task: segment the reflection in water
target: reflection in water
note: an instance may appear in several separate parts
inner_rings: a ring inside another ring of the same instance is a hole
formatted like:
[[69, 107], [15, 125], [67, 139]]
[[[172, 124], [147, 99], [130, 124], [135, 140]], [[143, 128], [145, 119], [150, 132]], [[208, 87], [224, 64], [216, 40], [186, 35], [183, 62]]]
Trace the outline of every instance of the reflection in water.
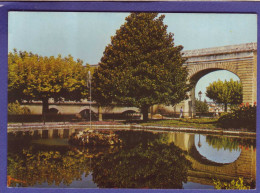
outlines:
[[[165, 188], [176, 189], [185, 188], [189, 189], [204, 188], [213, 188], [211, 181], [213, 179], [204, 176], [210, 176], [220, 173], [222, 177], [227, 175], [227, 180], [231, 169], [237, 176], [235, 177], [255, 178], [255, 169], [248, 173], [246, 167], [255, 168], [255, 153], [245, 149], [241, 151], [241, 147], [250, 147], [256, 142], [253, 140], [243, 140], [240, 138], [230, 138], [226, 139], [221, 137], [205, 136], [185, 133], [167, 132], [160, 133], [156, 132], [132, 131], [115, 131], [123, 142], [122, 147], [98, 147], [86, 148], [73, 146], [68, 143], [68, 137], [76, 130], [62, 129], [55, 129], [50, 131], [42, 130], [27, 132], [18, 132], [8, 133], [8, 187], [26, 187], [93, 188]], [[202, 158], [213, 162], [224, 163], [227, 157], [231, 163], [231, 158], [250, 155], [254, 155], [252, 158], [247, 157], [251, 164], [244, 163], [246, 168], [235, 167], [235, 172], [232, 164], [224, 167], [213, 165], [209, 162], [203, 162]], [[210, 153], [214, 151], [222, 152], [222, 148], [225, 153], [220, 156], [210, 157]], [[216, 157], [222, 158], [216, 161]], [[236, 145], [232, 144], [233, 140]], [[230, 140], [230, 142], [224, 142]]]
[[93, 164], [93, 174], [94, 182], [97, 183], [100, 188], [115, 188], [113, 187], [122, 188], [159, 188], [182, 189], [182, 182], [187, 182], [187, 172], [191, 165], [191, 164], [185, 157], [182, 150], [181, 150], [172, 143], [170, 145], [155, 143], [148, 145], [139, 144], [130, 149], [124, 148], [119, 152], [112, 154], [107, 154], [104, 156], [94, 159]]
[[[90, 171], [89, 165], [88, 163], [89, 159], [84, 155], [74, 151], [70, 150], [65, 151], [63, 150], [55, 149], [55, 151], [51, 151], [46, 149], [36, 150], [32, 147], [26, 150], [24, 148], [20, 153], [15, 155], [11, 153], [8, 157], [8, 175], [15, 179], [22, 179], [23, 183], [19, 183], [19, 186], [33, 186], [36, 184], [48, 183], [48, 185], [54, 184], [58, 186], [62, 183], [66, 185], [70, 185], [73, 180], [79, 180], [83, 172], [87, 175]], [[16, 183], [11, 182], [10, 186], [16, 186]]]
[[255, 148], [256, 143], [255, 139], [249, 138], [234, 138], [221, 136], [214, 136], [208, 135], [206, 139], [207, 143], [213, 147], [213, 148], [218, 149], [223, 148], [226, 150], [230, 150], [230, 151], [234, 150], [238, 150], [244, 147], [245, 148], [247, 149], [251, 147]]
[[197, 150], [200, 154], [208, 160], [218, 163], [223, 163], [223, 164], [227, 163], [231, 163], [238, 159], [240, 155], [241, 151], [239, 147], [240, 146], [236, 146], [236, 143], [232, 143], [233, 141], [226, 137], [222, 137], [223, 142], [227, 142], [222, 144], [220, 142], [216, 145], [208, 142], [210, 137], [210, 139], [214, 142], [214, 138], [210, 136], [200, 135], [195, 135], [195, 145]]

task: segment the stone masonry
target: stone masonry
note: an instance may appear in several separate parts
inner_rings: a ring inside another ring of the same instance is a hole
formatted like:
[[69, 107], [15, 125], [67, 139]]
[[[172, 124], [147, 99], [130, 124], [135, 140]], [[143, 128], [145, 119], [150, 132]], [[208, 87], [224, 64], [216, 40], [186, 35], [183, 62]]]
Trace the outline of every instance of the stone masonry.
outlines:
[[[187, 58], [187, 60], [184, 65], [187, 67], [189, 74], [189, 79], [195, 81], [195, 84], [202, 77], [207, 74], [214, 71], [221, 70], [227, 70], [237, 75], [242, 83], [243, 93], [243, 103], [247, 103], [252, 104], [257, 101], [257, 43], [249, 43], [245, 44], [233, 45], [227, 46], [210, 48], [193, 50], [183, 51], [183, 56]], [[195, 94], [195, 87], [190, 93], [191, 98], [184, 102], [184, 111], [189, 112], [192, 108], [194, 114]], [[192, 105], [192, 107], [188, 106]]]

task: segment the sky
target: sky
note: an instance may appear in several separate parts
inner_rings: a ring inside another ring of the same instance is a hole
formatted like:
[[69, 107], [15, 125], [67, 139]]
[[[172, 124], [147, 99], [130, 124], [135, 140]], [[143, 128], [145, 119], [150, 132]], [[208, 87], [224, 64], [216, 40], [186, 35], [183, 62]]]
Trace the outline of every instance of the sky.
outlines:
[[[106, 45], [110, 43], [110, 39], [125, 21], [125, 17], [130, 13], [111, 13], [93, 12], [89, 13], [79, 12], [9, 12], [8, 33], [8, 50], [11, 51], [14, 49], [36, 53], [43, 56], [56, 56], [60, 54], [63, 56], [71, 55], [76, 59], [78, 58], [91, 65], [99, 63]], [[185, 50], [197, 49], [254, 42], [257, 41], [257, 14], [219, 14], [179, 13], [166, 13], [164, 22], [168, 27], [168, 32], [174, 33], [174, 39], [175, 45], [183, 45]], [[240, 80], [235, 75], [226, 71], [217, 71], [209, 74], [200, 79], [196, 87], [196, 96], [199, 91], [203, 92], [202, 99], [204, 100], [206, 88], [211, 81], [223, 80], [232, 78], [235, 80]]]

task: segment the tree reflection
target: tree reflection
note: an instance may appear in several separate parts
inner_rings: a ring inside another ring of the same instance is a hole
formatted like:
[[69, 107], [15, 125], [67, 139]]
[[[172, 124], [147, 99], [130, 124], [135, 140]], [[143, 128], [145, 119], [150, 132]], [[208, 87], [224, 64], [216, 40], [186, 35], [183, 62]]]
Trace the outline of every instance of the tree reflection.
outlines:
[[191, 163], [186, 159], [183, 151], [172, 143], [168, 145], [156, 142], [149, 145], [140, 144], [131, 149], [125, 148], [120, 151], [113, 154], [108, 154], [94, 159], [92, 167], [94, 182], [101, 188], [169, 188], [180, 189], [183, 187], [181, 182], [187, 182], [187, 170], [191, 167]]
[[255, 148], [256, 144], [256, 140], [255, 139], [247, 138], [234, 138], [221, 136], [214, 136], [208, 135], [206, 138], [206, 142], [214, 148], [219, 149], [224, 148], [224, 150], [228, 150], [230, 151], [234, 150], [238, 150], [243, 147], [248, 148], [252, 146]]
[[76, 152], [72, 151], [68, 151], [64, 154], [62, 154], [58, 151], [40, 151], [36, 153], [29, 149], [30, 150], [25, 150], [20, 154], [15, 154], [9, 153], [8, 160], [8, 174], [9, 178], [16, 179], [10, 181], [8, 185], [12, 187], [19, 186], [32, 186], [36, 184], [41, 184], [47, 182], [49, 185], [54, 184], [58, 186], [62, 183], [66, 185], [71, 184], [73, 180], [80, 180], [83, 173], [86, 173], [87, 176], [90, 171], [89, 164], [88, 165], [89, 159], [86, 155]]
[[58, 186], [62, 184], [69, 185], [74, 181], [80, 181], [84, 173], [86, 176], [92, 172], [94, 184], [95, 182], [99, 188], [173, 188], [178, 189], [182, 188], [182, 183], [187, 181], [187, 170], [191, 167], [191, 163], [185, 157], [185, 152], [173, 144], [167, 144], [167, 135], [148, 132], [124, 131], [117, 131], [118, 136], [123, 140], [122, 146], [108, 147], [94, 147], [88, 148], [72, 146], [49, 146], [31, 143], [32, 139], [29, 135], [11, 135], [8, 147], [8, 187], [15, 187], [20, 186], [27, 187], [31, 187], [36, 185], [45, 183]]

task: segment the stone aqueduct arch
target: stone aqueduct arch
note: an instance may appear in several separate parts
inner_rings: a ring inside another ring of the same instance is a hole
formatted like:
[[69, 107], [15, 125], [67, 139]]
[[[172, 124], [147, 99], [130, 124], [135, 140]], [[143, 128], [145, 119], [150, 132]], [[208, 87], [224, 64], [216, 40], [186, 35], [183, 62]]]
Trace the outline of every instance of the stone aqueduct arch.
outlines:
[[[243, 95], [243, 103], [247, 103], [252, 104], [257, 101], [257, 43], [249, 43], [245, 44], [233, 45], [227, 46], [210, 48], [193, 50], [183, 51], [183, 56], [187, 58], [187, 60], [184, 65], [186, 66], [189, 74], [189, 79], [197, 82], [200, 78], [209, 73], [218, 70], [227, 70], [237, 75], [242, 83]], [[191, 98], [183, 103], [184, 108], [184, 112], [190, 112], [185, 116], [192, 116], [195, 112], [195, 88], [193, 88], [189, 94]]]

